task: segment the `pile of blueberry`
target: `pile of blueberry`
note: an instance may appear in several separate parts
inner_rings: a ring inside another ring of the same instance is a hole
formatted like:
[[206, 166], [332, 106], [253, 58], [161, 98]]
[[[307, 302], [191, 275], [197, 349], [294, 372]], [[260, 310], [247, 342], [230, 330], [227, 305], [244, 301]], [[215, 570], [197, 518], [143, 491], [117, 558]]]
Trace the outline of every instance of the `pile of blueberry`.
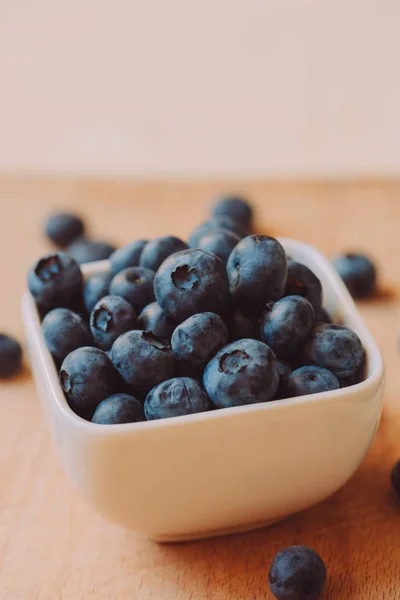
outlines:
[[188, 243], [170, 235], [152, 240], [137, 240], [111, 253], [109, 270], [84, 279], [72, 247], [77, 243], [84, 244], [84, 224], [79, 218], [68, 215], [53, 216], [47, 224], [47, 234], [54, 243], [68, 249], [44, 256], [33, 265], [28, 276], [29, 288], [41, 314], [43, 335], [59, 371], [60, 382], [69, 405], [79, 416], [97, 423], [112, 424], [164, 418], [333, 390], [359, 382], [363, 378], [364, 350], [358, 335], [346, 327], [333, 324], [322, 305], [323, 293], [320, 281], [308, 267], [289, 258], [278, 240], [268, 236], [251, 234], [253, 211], [247, 201], [239, 197], [225, 197], [214, 205], [211, 218], [191, 232]]

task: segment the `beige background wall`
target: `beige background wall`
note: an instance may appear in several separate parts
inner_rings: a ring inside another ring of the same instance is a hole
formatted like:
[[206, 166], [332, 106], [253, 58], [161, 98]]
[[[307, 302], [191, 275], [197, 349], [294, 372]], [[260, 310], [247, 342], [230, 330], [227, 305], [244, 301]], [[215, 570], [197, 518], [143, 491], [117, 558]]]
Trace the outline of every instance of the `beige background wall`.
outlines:
[[283, 175], [400, 174], [400, 0], [94, 0], [0, 0], [0, 170], [99, 172], [107, 174], [198, 174]]

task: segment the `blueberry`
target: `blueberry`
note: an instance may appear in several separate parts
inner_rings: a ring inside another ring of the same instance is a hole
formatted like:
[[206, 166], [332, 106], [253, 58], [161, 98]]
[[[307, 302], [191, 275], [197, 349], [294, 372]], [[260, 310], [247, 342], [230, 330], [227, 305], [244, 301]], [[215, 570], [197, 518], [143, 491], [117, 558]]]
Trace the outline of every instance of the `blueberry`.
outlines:
[[325, 324], [330, 324], [333, 322], [331, 317], [327, 311], [322, 306], [315, 314], [315, 323], [316, 325]]
[[270, 401], [276, 393], [279, 381], [279, 373], [277, 361], [273, 352], [266, 344], [253, 339], [243, 339], [223, 347], [207, 365], [204, 372], [203, 379], [205, 390], [215, 406], [221, 408]]
[[260, 339], [259, 313], [248, 314], [239, 308], [235, 308], [229, 315], [227, 319], [229, 335], [229, 340], [234, 341], [245, 338]]
[[91, 333], [88, 326], [81, 316], [66, 308], [56, 308], [49, 312], [42, 321], [42, 331], [48, 349], [57, 365], [60, 365], [67, 355], [81, 346], [89, 346], [94, 345]]
[[117, 376], [112, 363], [103, 351], [97, 348], [91, 347], [80, 347], [69, 354], [65, 359], [62, 364], [60, 372], [60, 382], [70, 407], [80, 416], [89, 420], [92, 418], [94, 411], [100, 402], [115, 392], [117, 385]]
[[266, 309], [262, 314], [260, 332], [261, 340], [271, 347], [277, 356], [281, 358], [286, 358], [292, 355], [301, 343], [305, 341], [310, 334], [314, 326], [315, 320], [314, 310], [308, 300], [300, 296], [287, 296], [275, 303], [268, 303]]
[[400, 459], [394, 466], [391, 473], [391, 480], [392, 486], [394, 490], [399, 498], [400, 500]]
[[279, 379], [279, 383], [277, 391], [274, 397], [275, 400], [281, 399], [285, 397], [284, 384], [286, 378], [292, 373], [293, 369], [291, 365], [286, 361], [282, 360], [278, 360]]
[[84, 285], [83, 298], [85, 307], [88, 313], [92, 311], [96, 303], [102, 298], [108, 294], [110, 282], [112, 278], [112, 274], [108, 272], [101, 273], [98, 273], [91, 276], [87, 279]]
[[102, 298], [95, 306], [90, 316], [90, 326], [93, 338], [97, 346], [104, 350], [110, 349], [117, 338], [125, 332], [138, 328], [138, 324], [134, 308], [125, 300], [119, 296], [110, 295]]
[[69, 245], [77, 238], [83, 235], [85, 227], [83, 221], [75, 215], [71, 214], [61, 214], [63, 213], [50, 216], [45, 227], [47, 237], [58, 247], [63, 248]]
[[144, 405], [144, 409], [147, 420], [152, 420], [186, 415], [204, 412], [212, 408], [211, 402], [197, 380], [187, 377], [177, 377], [163, 382], [157, 385], [150, 391], [146, 397]]
[[241, 225], [241, 224], [227, 216], [222, 216], [220, 217], [214, 218], [201, 224], [194, 229], [190, 235], [188, 244], [190, 248], [198, 248], [200, 239], [205, 235], [211, 232], [221, 228], [232, 232], [242, 238], [248, 235], [248, 230]]
[[83, 286], [83, 279], [81, 271], [77, 263], [66, 253], [60, 252], [53, 254], [49, 254], [39, 259], [30, 270], [28, 274], [28, 285], [31, 293], [36, 302], [43, 311], [47, 311], [59, 307], [69, 307], [73, 305], [81, 295]]
[[0, 378], [7, 378], [16, 374], [20, 371], [22, 363], [22, 348], [18, 341], [12, 337], [2, 333], [0, 335]]
[[340, 384], [338, 378], [330, 371], [324, 368], [312, 365], [313, 366], [304, 366], [295, 370], [285, 378], [283, 386], [284, 396], [288, 398], [334, 390], [340, 388]]
[[377, 272], [375, 266], [369, 257], [361, 254], [351, 253], [347, 253], [336, 258], [334, 265], [347, 287], [352, 296], [356, 298], [363, 298], [368, 297], [374, 294], [376, 287]]
[[135, 330], [122, 334], [114, 343], [112, 349], [112, 362], [126, 384], [133, 390], [147, 392], [152, 388], [159, 383], [175, 376], [176, 364], [169, 343], [163, 339], [155, 335], [150, 331]]
[[228, 217], [240, 223], [244, 228], [248, 229], [250, 228], [253, 216], [253, 211], [251, 206], [248, 201], [244, 197], [236, 195], [224, 195], [215, 202], [212, 212], [213, 218]]
[[179, 238], [172, 236], [163, 237], [157, 238], [148, 242], [141, 253], [140, 260], [140, 266], [156, 271], [165, 259], [169, 256], [177, 252], [187, 249], [188, 245]]
[[172, 318], [181, 321], [199, 312], [213, 312], [219, 314], [225, 310], [229, 296], [228, 282], [225, 267], [221, 260], [211, 253], [197, 249], [189, 249], [172, 255], [165, 260], [157, 271], [154, 282], [154, 289], [156, 298], [163, 311]]
[[96, 409], [92, 418], [92, 423], [103, 424], [119, 424], [143, 421], [144, 417], [143, 406], [136, 398], [130, 395], [122, 393], [118, 393], [110, 396], [100, 402]]
[[137, 240], [114, 251], [109, 258], [111, 265], [111, 272], [114, 274], [126, 268], [134, 266], [139, 266], [140, 257], [143, 249], [147, 243], [147, 240]]
[[143, 309], [139, 316], [139, 325], [141, 330], [150, 330], [156, 335], [169, 340], [171, 339], [172, 334], [178, 323], [167, 316], [165, 312], [161, 308], [157, 302], [152, 302]]
[[366, 378], [366, 356], [364, 350], [362, 361], [360, 367], [349, 376], [345, 377], [339, 377], [340, 387], [347, 387], [358, 384]]
[[117, 273], [113, 278], [111, 282], [109, 292], [113, 295], [121, 296], [134, 307], [137, 312], [140, 312], [143, 308], [154, 300], [153, 281], [154, 283], [154, 271], [141, 267], [130, 267]]
[[76, 240], [67, 247], [67, 252], [80, 264], [104, 260], [108, 259], [111, 254], [115, 251], [115, 246], [107, 242], [101, 241], [90, 241], [83, 237]]
[[230, 291], [234, 302], [245, 309], [254, 308], [260, 308], [269, 301], [275, 301], [281, 298], [285, 288], [287, 273], [287, 264], [285, 252], [279, 241], [271, 237], [260, 235], [252, 235], [241, 240], [229, 257], [227, 268], [230, 286]]
[[275, 555], [270, 568], [268, 577], [271, 590], [277, 600], [317, 600], [325, 587], [326, 579], [326, 568], [323, 561], [319, 555], [313, 550], [304, 546], [291, 546], [282, 550]]
[[303, 362], [306, 364], [315, 364], [331, 371], [339, 378], [351, 376], [358, 370], [362, 363], [364, 358], [364, 352], [362, 344], [358, 336], [352, 331], [346, 327], [337, 325], [326, 324], [317, 327], [309, 341], [307, 341], [303, 349]]
[[312, 305], [316, 314], [317, 314], [322, 307], [323, 292], [321, 282], [317, 277], [306, 265], [292, 260], [288, 260], [288, 269], [286, 286], [285, 291], [285, 296], [297, 295], [306, 298]]
[[232, 251], [240, 241], [239, 236], [233, 232], [222, 228], [220, 229], [216, 229], [201, 237], [198, 243], [198, 248], [211, 252], [216, 255], [226, 264]]
[[176, 360], [178, 361], [182, 372], [189, 375], [201, 374], [207, 364], [220, 348], [226, 345], [228, 341], [228, 331], [226, 325], [219, 315], [209, 312], [195, 314], [176, 327], [171, 340], [171, 347]]

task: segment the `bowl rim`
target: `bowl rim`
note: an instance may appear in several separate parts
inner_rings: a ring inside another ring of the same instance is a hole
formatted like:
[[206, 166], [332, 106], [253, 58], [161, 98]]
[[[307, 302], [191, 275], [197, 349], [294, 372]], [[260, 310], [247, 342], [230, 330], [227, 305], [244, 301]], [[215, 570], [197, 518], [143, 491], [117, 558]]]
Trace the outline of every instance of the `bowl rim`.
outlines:
[[[56, 408], [73, 426], [85, 430], [87, 434], [106, 436], [133, 433], [143, 433], [161, 428], [167, 428], [229, 418], [233, 416], [255, 412], [276, 412], [297, 407], [340, 401], [345, 397], [355, 395], [372, 388], [379, 388], [385, 377], [383, 359], [376, 343], [360, 315], [348, 290], [330, 262], [321, 252], [311, 245], [289, 238], [278, 238], [288, 253], [296, 254], [299, 250], [304, 254], [312, 255], [313, 260], [324, 272], [332, 291], [341, 302], [344, 308], [343, 313], [355, 328], [364, 346], [370, 367], [370, 372], [365, 380], [357, 384], [336, 390], [290, 398], [226, 408], [189, 415], [179, 416], [156, 420], [114, 425], [96, 424], [81, 418], [70, 408], [61, 388], [56, 367], [42, 335], [41, 323], [35, 302], [28, 289], [24, 294], [22, 300], [22, 314], [27, 337], [33, 342], [31, 346], [38, 354], [38, 361], [41, 366], [41, 374], [46, 381]], [[109, 259], [80, 265], [85, 278], [109, 270], [110, 266]]]

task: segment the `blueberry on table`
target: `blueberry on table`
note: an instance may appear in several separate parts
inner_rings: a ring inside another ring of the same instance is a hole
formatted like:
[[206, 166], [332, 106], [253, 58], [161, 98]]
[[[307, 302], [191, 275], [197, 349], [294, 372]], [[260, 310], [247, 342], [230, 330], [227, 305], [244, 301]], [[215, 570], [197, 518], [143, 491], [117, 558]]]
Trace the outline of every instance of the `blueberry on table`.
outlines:
[[216, 229], [208, 233], [201, 237], [198, 243], [198, 248], [211, 252], [217, 256], [226, 264], [232, 251], [240, 241], [239, 236], [233, 232], [222, 228], [220, 229]]
[[137, 329], [138, 325], [136, 314], [134, 308], [125, 300], [119, 296], [108, 295], [104, 297], [96, 304], [91, 313], [90, 318], [90, 328], [95, 342], [97, 346], [104, 350], [110, 349], [117, 338], [124, 333], [133, 329]]
[[42, 332], [48, 349], [57, 365], [61, 364], [68, 354], [80, 347], [94, 345], [91, 333], [87, 324], [81, 316], [70, 310], [65, 308], [56, 308], [49, 312], [42, 321]]
[[138, 318], [140, 329], [145, 330], [150, 330], [156, 335], [166, 339], [170, 340], [174, 330], [178, 324], [178, 322], [173, 320], [169, 317], [166, 314], [161, 308], [157, 302], [152, 302], [143, 309]]
[[229, 298], [228, 280], [225, 267], [221, 260], [213, 254], [199, 249], [190, 249], [173, 254], [164, 261], [157, 272], [154, 281], [154, 289], [157, 302], [168, 316], [176, 320], [181, 321], [199, 312], [213, 312], [220, 315], [225, 309]]
[[181, 371], [186, 374], [201, 374], [206, 365], [221, 347], [225, 346], [228, 341], [228, 331], [226, 325], [219, 315], [209, 312], [194, 314], [175, 328], [171, 341], [171, 346], [175, 358], [179, 363]]
[[245, 312], [240, 308], [236, 308], [231, 311], [227, 318], [229, 337], [229, 341], [234, 341], [245, 338], [260, 339], [260, 329], [259, 318], [260, 316], [258, 312], [249, 314]]
[[392, 486], [394, 490], [399, 498], [400, 500], [400, 459], [394, 466], [391, 473], [391, 480]]
[[89, 420], [92, 418], [94, 411], [100, 402], [115, 392], [117, 385], [117, 375], [112, 363], [104, 352], [98, 348], [90, 347], [80, 347], [69, 354], [63, 361], [59, 375], [61, 386], [68, 402], [73, 411], [80, 416]]
[[140, 312], [145, 306], [154, 301], [154, 292], [153, 288], [154, 274], [152, 270], [141, 267], [129, 267], [117, 273], [113, 278], [110, 284], [109, 293], [113, 295], [121, 296], [134, 307], [137, 312]]
[[0, 332], [0, 378], [7, 378], [17, 374], [20, 371], [22, 363], [22, 348], [18, 341], [15, 338]]
[[83, 237], [77, 239], [67, 247], [66, 251], [80, 264], [88, 263], [108, 259], [111, 254], [115, 251], [115, 246], [105, 241], [91, 241]]
[[324, 368], [315, 365], [299, 367], [286, 377], [283, 383], [283, 391], [284, 397], [288, 398], [318, 393], [335, 390], [340, 388], [340, 384], [338, 378], [330, 371]]
[[58, 247], [63, 248], [67, 246], [77, 238], [84, 234], [85, 227], [83, 221], [76, 215], [65, 213], [51, 215], [46, 222], [45, 230], [47, 237]]
[[260, 320], [260, 332], [261, 340], [271, 347], [272, 349], [279, 358], [287, 358], [294, 353], [300, 344], [305, 341], [310, 334], [314, 326], [315, 320], [314, 310], [308, 300], [300, 296], [287, 296], [276, 302], [267, 304]]
[[288, 260], [288, 268], [286, 285], [285, 290], [285, 296], [297, 295], [306, 298], [312, 305], [316, 314], [322, 309], [323, 292], [321, 282], [313, 272], [313, 271], [303, 264], [292, 260]]
[[212, 211], [213, 218], [228, 217], [240, 223], [244, 228], [248, 229], [250, 228], [253, 216], [253, 210], [247, 199], [238, 195], [225, 195], [215, 201]]
[[279, 300], [284, 293], [287, 275], [287, 262], [285, 252], [279, 241], [271, 237], [260, 235], [253, 235], [242, 239], [232, 252], [227, 263], [227, 270], [232, 298], [234, 303], [246, 310], [250, 308], [262, 308], [267, 302]]
[[308, 364], [314, 364], [325, 368], [329, 370], [339, 378], [352, 376], [359, 369], [363, 362], [364, 358], [364, 350], [361, 342], [358, 336], [351, 330], [346, 327], [338, 325], [327, 324], [316, 327], [312, 336], [305, 344], [303, 348], [303, 363]]
[[333, 264], [346, 285], [351, 295], [355, 298], [365, 298], [374, 294], [376, 287], [377, 272], [375, 266], [369, 257], [364, 255], [355, 253], [347, 253], [336, 258]]
[[227, 216], [219, 216], [221, 217], [216, 217], [197, 226], [190, 235], [188, 244], [190, 248], [198, 248], [200, 239], [205, 235], [211, 232], [221, 228], [232, 232], [239, 236], [239, 238], [242, 238], [249, 234], [247, 228], [243, 227], [242, 224], [234, 220]]
[[326, 580], [326, 568], [324, 563], [320, 556], [313, 550], [304, 546], [289, 546], [276, 554], [272, 562], [269, 572], [268, 578], [271, 591], [277, 600], [317, 600], [321, 594], [325, 586]]
[[102, 424], [120, 424], [144, 421], [144, 417], [143, 406], [136, 398], [128, 394], [121, 393], [117, 393], [101, 401], [97, 407], [93, 415], [92, 420], [93, 423]]
[[154, 387], [147, 395], [144, 404], [144, 411], [147, 420], [153, 420], [193, 414], [207, 411], [212, 408], [211, 402], [197, 380], [186, 377], [177, 377], [161, 383]]
[[141, 254], [148, 240], [136, 240], [114, 251], [109, 258], [111, 265], [111, 272], [114, 274], [126, 268], [134, 266], [139, 266], [139, 262]]
[[123, 334], [114, 342], [111, 353], [113, 364], [123, 380], [132, 390], [140, 392], [147, 392], [156, 385], [161, 382], [174, 377], [176, 370], [176, 366], [170, 345], [167, 341], [155, 335], [150, 331], [134, 330]]
[[156, 271], [165, 259], [169, 256], [180, 251], [185, 250], [189, 247], [185, 242], [178, 238], [173, 236], [166, 236], [164, 237], [160, 237], [150, 241], [144, 247], [140, 257], [140, 266]]
[[83, 286], [83, 277], [79, 266], [73, 258], [64, 252], [45, 255], [36, 262], [29, 271], [28, 276], [28, 286], [31, 294], [41, 310], [46, 311], [60, 307], [70, 307], [81, 297]]
[[223, 408], [242, 405], [269, 401], [273, 398], [277, 390], [279, 381], [279, 373], [277, 360], [272, 350], [265, 343], [252, 339], [242, 339], [223, 347], [207, 365], [203, 375], [203, 381], [204, 387], [213, 404], [219, 408]]
[[88, 313], [90, 313], [98, 301], [108, 294], [110, 282], [112, 278], [112, 274], [108, 272], [104, 272], [95, 274], [89, 277], [84, 284], [83, 297], [85, 307]]

